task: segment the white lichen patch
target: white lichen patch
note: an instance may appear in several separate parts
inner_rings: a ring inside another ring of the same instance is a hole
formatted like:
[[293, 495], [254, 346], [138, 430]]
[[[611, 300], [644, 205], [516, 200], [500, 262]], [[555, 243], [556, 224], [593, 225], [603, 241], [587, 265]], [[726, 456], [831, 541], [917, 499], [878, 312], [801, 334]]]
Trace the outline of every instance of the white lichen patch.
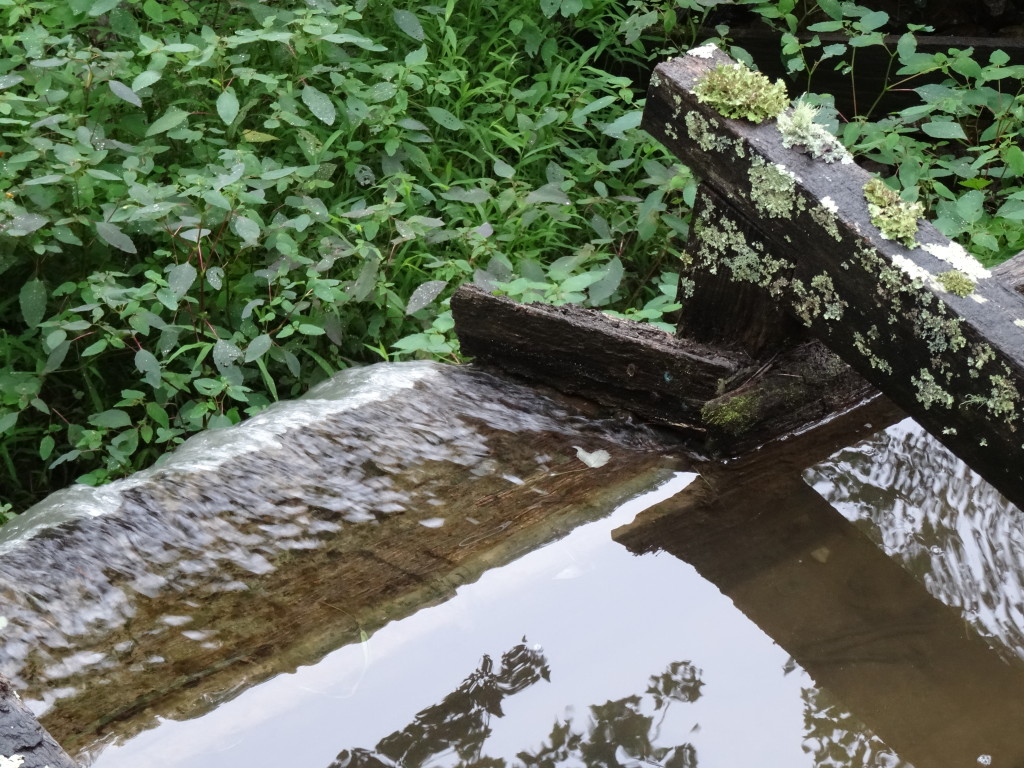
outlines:
[[839, 161], [846, 162], [850, 156], [844, 145], [822, 125], [814, 121], [820, 109], [804, 101], [799, 101], [791, 111], [780, 114], [777, 119], [777, 126], [781, 134], [783, 146], [787, 148], [793, 147], [827, 163]]
[[921, 245], [925, 251], [950, 265], [954, 268], [963, 272], [974, 280], [978, 280], [990, 277], [991, 273], [961, 246], [953, 241], [947, 244], [931, 243]]
[[1020, 318], [1016, 318], [1013, 322], [1015, 326], [1019, 327], [1024, 328], [1024, 319]]
[[20, 768], [24, 761], [24, 756], [19, 754], [14, 754], [13, 756], [7, 757], [0, 755], [0, 768]]
[[769, 164], [759, 157], [755, 157], [752, 162], [748, 174], [750, 182], [749, 198], [761, 215], [776, 218], [788, 218], [794, 216], [794, 210], [801, 212], [806, 209], [803, 198], [797, 194], [796, 187], [797, 178], [794, 173], [781, 164]]
[[820, 202], [822, 207], [833, 214], [838, 213], [838, 206], [836, 202], [829, 196], [824, 196]]
[[712, 43], [708, 43], [706, 44], [689, 50], [686, 55], [688, 55], [704, 59], [710, 59], [718, 49], [716, 45]]
[[933, 275], [927, 270], [910, 259], [899, 254], [895, 254], [891, 258], [892, 263], [903, 271], [908, 276], [912, 279], [920, 280], [923, 284], [935, 286], [937, 283]]
[[973, 293], [968, 297], [977, 303], [982, 304], [987, 303], [988, 299], [976, 293]]

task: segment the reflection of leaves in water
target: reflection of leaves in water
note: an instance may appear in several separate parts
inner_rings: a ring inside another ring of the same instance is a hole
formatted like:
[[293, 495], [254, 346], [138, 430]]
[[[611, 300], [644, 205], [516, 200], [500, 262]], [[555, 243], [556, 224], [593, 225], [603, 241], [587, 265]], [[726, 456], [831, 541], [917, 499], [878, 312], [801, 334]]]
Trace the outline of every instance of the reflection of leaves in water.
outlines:
[[343, 750], [329, 768], [379, 768], [398, 765], [407, 768], [423, 765], [437, 755], [453, 750], [462, 761], [470, 760], [477, 766], [503, 766], [504, 762], [481, 759], [479, 755], [483, 743], [491, 731], [490, 716], [502, 717], [501, 700], [526, 688], [541, 679], [550, 680], [550, 672], [545, 658], [539, 650], [528, 648], [524, 641], [503, 654], [498, 671], [489, 656], [484, 656], [479, 668], [468, 676], [460, 686], [439, 703], [420, 712], [409, 726], [382, 739], [374, 751], [363, 749]]
[[814, 768], [911, 768], [910, 764], [902, 760], [851, 714], [832, 700], [827, 692], [812, 688], [804, 688], [801, 693], [805, 703], [804, 711], [805, 731], [804, 751], [814, 755]]
[[[441, 764], [455, 768], [509, 768], [505, 760], [481, 755], [483, 743], [491, 733], [490, 718], [502, 716], [501, 700], [549, 677], [549, 666], [540, 651], [526, 647], [525, 640], [503, 655], [498, 670], [488, 656], [484, 656], [479, 668], [441, 702], [420, 712], [409, 726], [382, 739], [374, 750], [361, 749], [343, 750], [329, 768], [410, 768]], [[588, 721], [578, 729], [572, 719], [556, 722], [547, 741], [534, 752], [520, 751], [517, 763], [532, 768], [565, 768], [583, 766], [590, 768], [697, 768], [696, 749], [689, 743], [669, 748], [655, 745], [667, 711], [673, 702], [690, 703], [701, 696], [700, 671], [688, 662], [672, 662], [663, 673], [651, 677], [646, 693], [591, 706]], [[656, 724], [653, 715], [662, 712]]]
[[661, 709], [672, 700], [685, 703], [696, 701], [700, 696], [703, 683], [700, 679], [700, 671], [689, 662], [674, 662], [660, 675], [651, 677], [647, 691], [654, 699], [656, 709]]
[[[688, 743], [672, 747], [663, 747], [654, 745], [671, 702], [689, 703], [697, 700], [701, 694], [700, 671], [689, 662], [673, 662], [662, 674], [651, 677], [645, 696], [636, 695], [590, 707], [590, 721], [585, 730], [574, 730], [572, 721], [556, 722], [547, 743], [534, 753], [520, 752], [517, 757], [529, 768], [555, 768], [559, 766], [582, 766], [602, 768], [633, 768], [643, 765], [667, 768], [697, 768], [696, 749]], [[652, 714], [664, 709], [657, 725]]]

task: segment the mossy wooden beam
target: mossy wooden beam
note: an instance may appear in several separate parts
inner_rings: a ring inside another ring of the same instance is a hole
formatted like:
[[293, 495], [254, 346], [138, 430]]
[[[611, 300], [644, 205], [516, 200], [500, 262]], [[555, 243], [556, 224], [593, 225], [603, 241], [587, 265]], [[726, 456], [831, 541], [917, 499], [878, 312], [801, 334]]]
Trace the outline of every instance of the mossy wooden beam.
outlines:
[[826, 163], [784, 146], [774, 119], [758, 124], [722, 117], [710, 103], [700, 103], [693, 93], [698, 83], [717, 66], [735, 63], [711, 45], [659, 65], [652, 79], [642, 126], [692, 168], [705, 182], [688, 250], [697, 268], [726, 275], [737, 284], [757, 284], [858, 371], [1012, 499], [1024, 502], [1024, 401], [1024, 301], [927, 222], [920, 222], [912, 249], [884, 237], [872, 222], [864, 187], [872, 177], [853, 163]]

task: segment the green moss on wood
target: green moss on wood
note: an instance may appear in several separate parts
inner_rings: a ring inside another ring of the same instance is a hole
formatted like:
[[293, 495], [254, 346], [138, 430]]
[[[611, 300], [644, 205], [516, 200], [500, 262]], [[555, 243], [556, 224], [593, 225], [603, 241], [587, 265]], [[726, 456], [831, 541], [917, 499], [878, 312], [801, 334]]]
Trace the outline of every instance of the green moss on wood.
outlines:
[[747, 431], [756, 423], [759, 412], [760, 397], [752, 393], [747, 393], [707, 403], [702, 410], [702, 419], [707, 424], [715, 426], [730, 434], [737, 435]]
[[741, 63], [730, 64], [719, 64], [715, 69], [708, 72], [695, 86], [694, 93], [699, 102], [708, 104], [727, 117], [744, 119], [757, 123], [776, 117], [787, 107], [788, 97], [784, 84], [780, 79], [773, 84], [765, 75], [750, 69]]
[[910, 249], [917, 245], [916, 238], [918, 227], [918, 219], [925, 213], [921, 203], [908, 203], [902, 200], [896, 192], [878, 178], [873, 178], [864, 186], [864, 194], [867, 201], [871, 223], [878, 228], [884, 238], [900, 242]]
[[976, 283], [968, 276], [963, 272], [954, 269], [936, 275], [936, 278], [940, 285], [948, 292], [961, 297], [965, 297], [973, 293], [976, 287]]

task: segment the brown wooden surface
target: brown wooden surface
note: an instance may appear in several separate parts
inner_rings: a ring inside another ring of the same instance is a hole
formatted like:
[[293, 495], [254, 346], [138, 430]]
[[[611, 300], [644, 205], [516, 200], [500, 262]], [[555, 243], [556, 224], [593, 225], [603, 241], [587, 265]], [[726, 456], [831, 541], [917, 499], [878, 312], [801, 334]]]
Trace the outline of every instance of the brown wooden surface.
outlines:
[[461, 286], [451, 303], [462, 352], [481, 363], [496, 365], [502, 369], [606, 405], [620, 407], [657, 421], [700, 430], [700, 411], [706, 401], [718, 395], [726, 382], [758, 370], [752, 359], [744, 353], [702, 345], [672, 336], [651, 326], [615, 319], [599, 312], [578, 307], [518, 303], [506, 298], [493, 296], [474, 285]]
[[0, 756], [15, 759], [21, 757], [20, 768], [78, 768], [78, 764], [73, 761], [42, 726], [31, 711], [21, 700], [9, 681], [0, 676]]
[[[729, 202], [694, 224], [697, 236], [709, 244], [733, 208], [749, 220], [757, 220], [762, 252], [791, 262], [792, 270], [779, 276], [790, 286], [827, 278], [845, 305], [836, 318], [812, 313], [808, 320], [813, 333], [1018, 504], [1024, 500], [1024, 461], [1020, 461], [1024, 432], [1024, 299], [992, 278], [980, 279], [973, 297], [959, 297], [912, 278], [900, 264], [935, 275], [950, 270], [950, 265], [921, 249], [910, 250], [883, 238], [870, 221], [862, 188], [871, 176], [855, 165], [825, 164], [793, 149], [784, 149], [773, 120], [759, 125], [723, 118], [711, 106], [698, 103], [691, 89], [715, 65], [731, 61], [719, 51], [709, 60], [688, 54], [657, 66], [642, 124]], [[750, 198], [752, 159], [758, 158], [768, 167], [781, 166], [796, 177], [792, 215], [763, 217]], [[703, 150], [684, 122], [689, 114], [706, 121], [722, 139], [719, 146]], [[838, 241], [819, 224], [825, 197], [835, 204]], [[928, 223], [922, 223], [917, 238], [920, 242], [945, 245], [950, 242]], [[777, 299], [795, 314], [799, 297], [780, 289]]]
[[[680, 494], [642, 513], [634, 522], [613, 532], [614, 538], [635, 553], [667, 552], [693, 565], [702, 576], [713, 583], [847, 709], [915, 768], [942, 768], [977, 765], [980, 755], [991, 755], [993, 765], [1024, 766], [1024, 745], [1019, 726], [1024, 720], [1024, 663], [1004, 661], [956, 612], [929, 595], [925, 588], [807, 485], [800, 476], [803, 468], [823, 459], [858, 433], [864, 435], [902, 416], [883, 400], [818, 430], [766, 448], [744, 461], [701, 469], [701, 478]], [[671, 593], [671, 584], [658, 585]]]

